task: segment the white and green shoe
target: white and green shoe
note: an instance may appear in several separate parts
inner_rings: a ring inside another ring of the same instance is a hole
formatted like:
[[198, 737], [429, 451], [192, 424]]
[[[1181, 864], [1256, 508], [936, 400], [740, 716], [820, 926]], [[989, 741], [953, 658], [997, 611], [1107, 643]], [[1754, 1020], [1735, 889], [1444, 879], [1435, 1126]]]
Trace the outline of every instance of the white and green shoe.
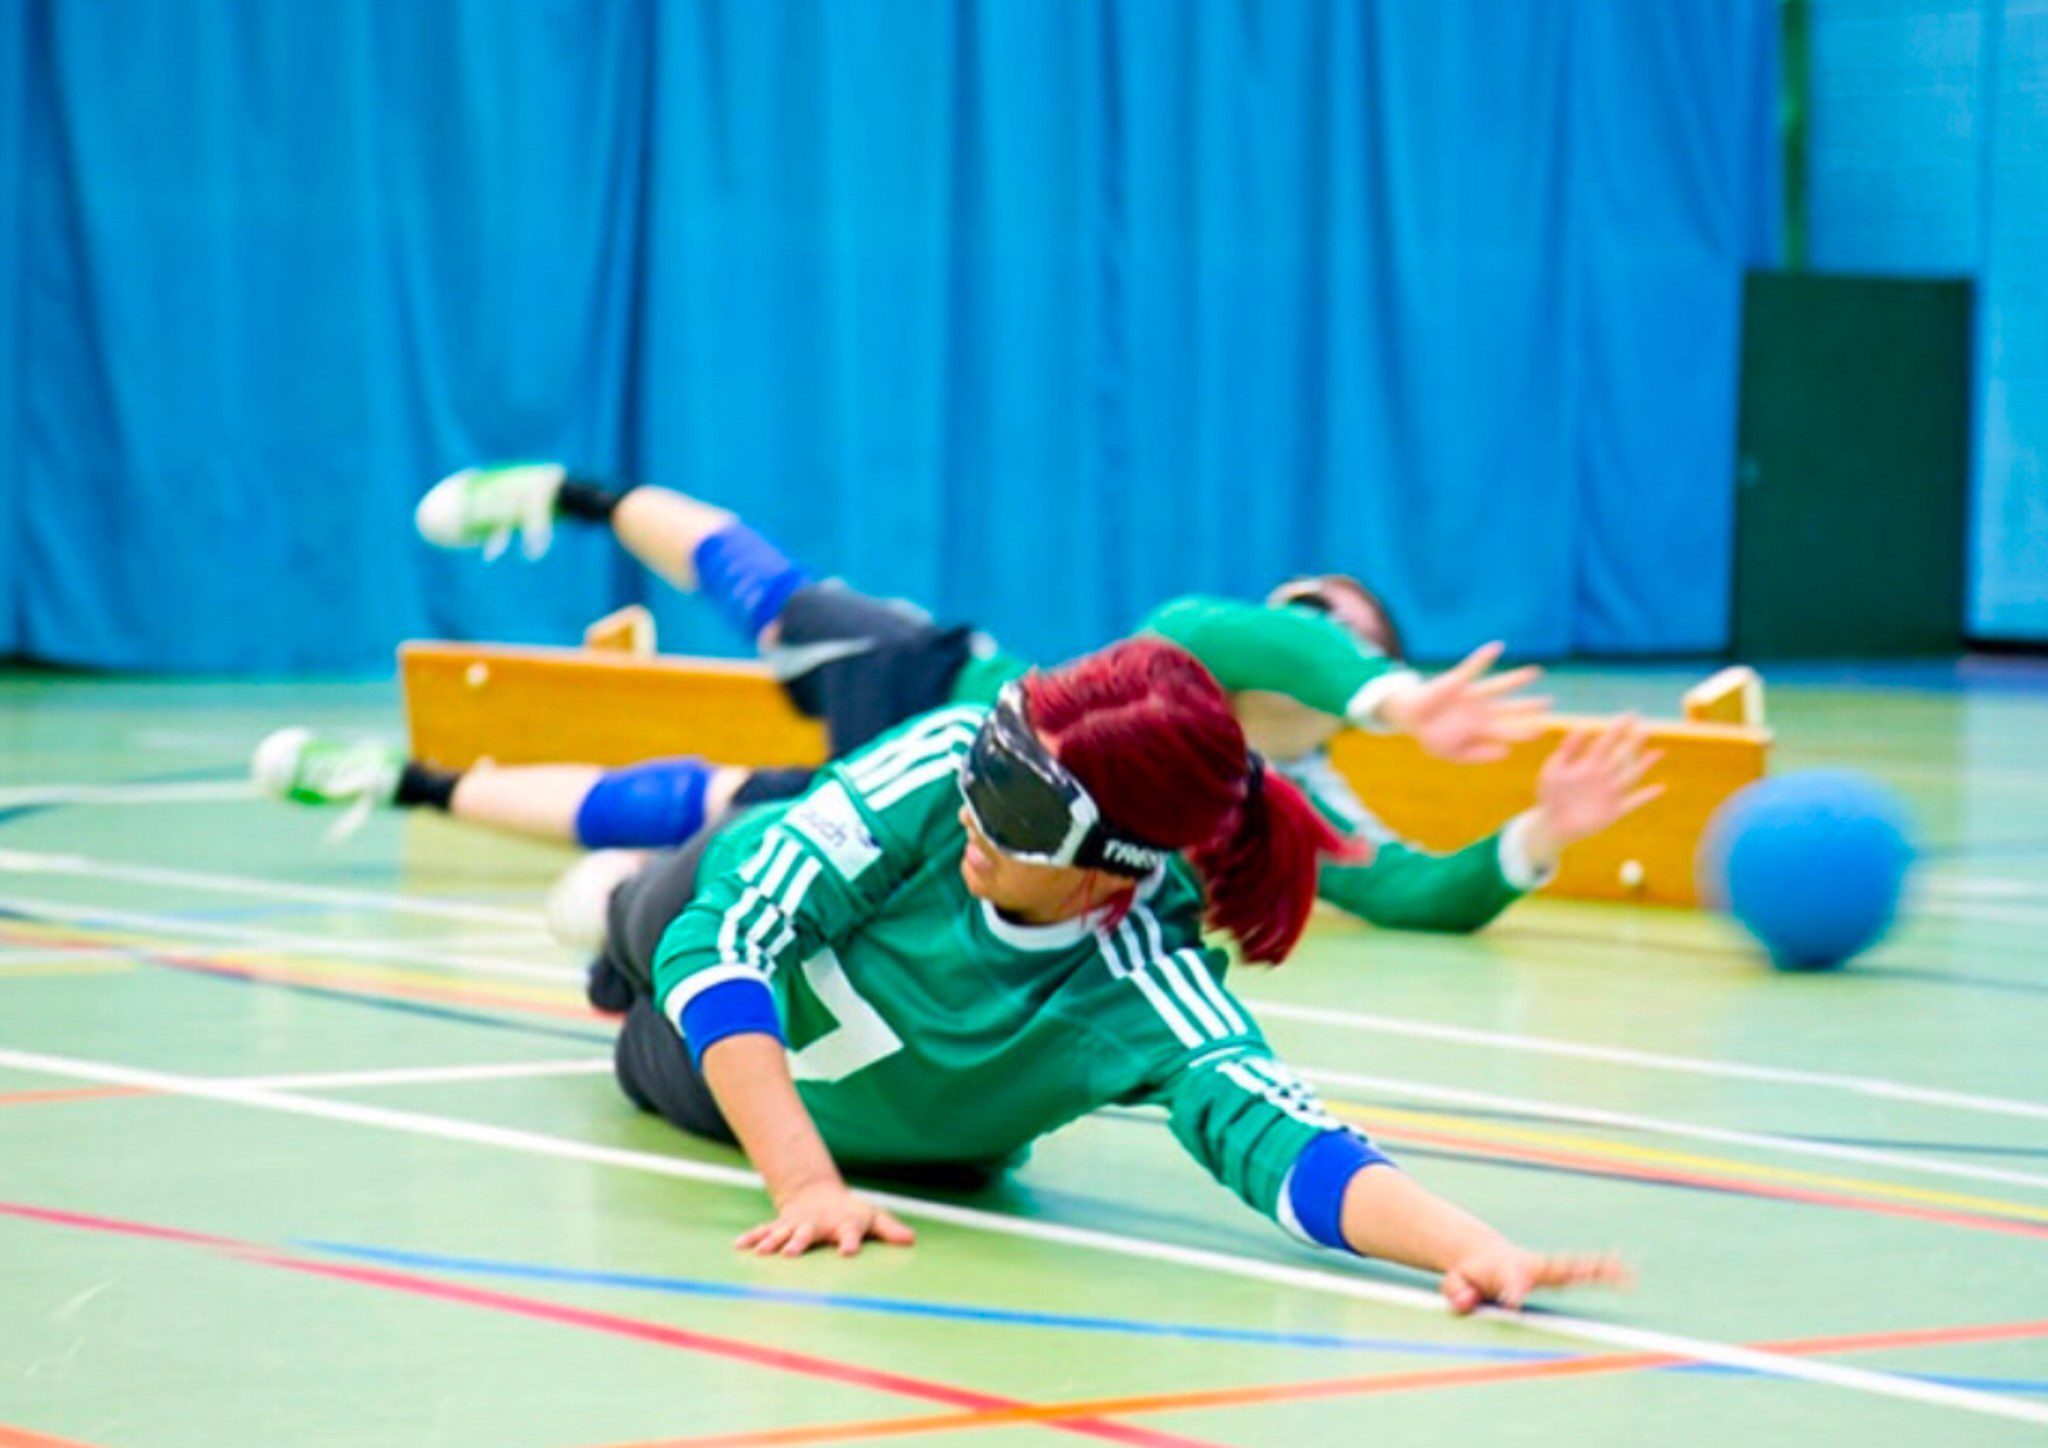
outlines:
[[260, 743], [251, 759], [251, 777], [259, 791], [272, 797], [308, 805], [345, 806], [347, 811], [329, 832], [330, 840], [343, 838], [354, 831], [373, 809], [393, 804], [407, 758], [400, 749], [373, 741], [345, 742], [319, 736], [304, 728], [289, 728], [272, 733]]
[[515, 532], [520, 535], [523, 555], [534, 560], [545, 554], [552, 540], [556, 501], [567, 471], [557, 463], [525, 462], [468, 468], [452, 474], [437, 483], [418, 503], [415, 518], [418, 533], [429, 543], [447, 549], [482, 548], [486, 562], [504, 554]]

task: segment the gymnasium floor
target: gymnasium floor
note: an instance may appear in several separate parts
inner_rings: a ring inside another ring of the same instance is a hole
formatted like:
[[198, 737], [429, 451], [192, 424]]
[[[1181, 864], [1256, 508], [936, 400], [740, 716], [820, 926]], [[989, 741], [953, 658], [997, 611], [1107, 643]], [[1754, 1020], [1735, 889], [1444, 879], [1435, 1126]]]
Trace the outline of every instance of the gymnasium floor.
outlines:
[[[1719, 923], [1691, 914], [1534, 901], [1471, 941], [1383, 934], [1331, 920], [1284, 971], [1239, 983], [1284, 1053], [1423, 1178], [1534, 1244], [1623, 1247], [1642, 1272], [1637, 1292], [1557, 1299], [1560, 1315], [1456, 1321], [1432, 1305], [1426, 1281], [1301, 1250], [1207, 1183], [1150, 1118], [1105, 1116], [1058, 1135], [1002, 1190], [918, 1209], [916, 1250], [757, 1263], [727, 1245], [763, 1213], [735, 1158], [633, 1114], [608, 1080], [606, 1027], [582, 1009], [575, 963], [542, 935], [536, 902], [566, 856], [420, 819], [377, 818], [344, 845], [322, 845], [329, 816], [252, 801], [236, 782], [253, 740], [289, 720], [396, 734], [390, 685], [224, 686], [7, 677], [0, 690], [0, 1445], [474, 1444], [521, 1448], [870, 1442], [1330, 1445], [1382, 1442], [1950, 1445], [2042, 1441], [2048, 1400], [2048, 672], [1977, 664], [1773, 686], [1780, 767], [1852, 762], [1893, 781], [1914, 804], [1933, 855], [1907, 928], [1846, 975], [1774, 977]], [[1569, 705], [1664, 704], [1681, 674], [1617, 671], [1566, 675]]]

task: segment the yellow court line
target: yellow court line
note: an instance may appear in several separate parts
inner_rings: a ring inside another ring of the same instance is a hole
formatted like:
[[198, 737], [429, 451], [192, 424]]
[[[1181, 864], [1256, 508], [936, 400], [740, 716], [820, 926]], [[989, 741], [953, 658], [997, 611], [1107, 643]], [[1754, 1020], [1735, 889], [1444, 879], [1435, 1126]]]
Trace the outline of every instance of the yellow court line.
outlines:
[[10, 921], [0, 933], [0, 938], [31, 936], [43, 943], [125, 948], [165, 955], [182, 955], [230, 969], [241, 963], [281, 974], [366, 983], [423, 986], [439, 989], [457, 987], [476, 996], [512, 1002], [532, 1002], [554, 1007], [584, 1005], [582, 993], [565, 988], [478, 980], [474, 974], [361, 964], [355, 961], [278, 952], [263, 947], [191, 944], [165, 936], [66, 928], [20, 929], [20, 922]]
[[258, 948], [211, 949], [179, 946], [173, 950], [230, 970], [244, 964], [288, 976], [304, 975], [316, 979], [346, 982], [419, 986], [441, 990], [458, 989], [480, 1003], [496, 1000], [508, 1003], [532, 1003], [555, 1007], [584, 1006], [583, 993], [560, 987], [480, 981], [472, 974], [365, 965], [356, 962], [291, 954], [277, 954]]
[[[1594, 1136], [1500, 1123], [1489, 1119], [1387, 1106], [1361, 1107], [1344, 1101], [1329, 1101], [1333, 1113], [1368, 1128], [1412, 1127], [1460, 1134], [1478, 1145], [1528, 1145], [1563, 1149], [1648, 1167], [1714, 1171], [1748, 1179], [1852, 1192], [1887, 1200], [1989, 1213], [2048, 1223], [2048, 1207], [1998, 1198], [1902, 1185], [1872, 1179], [1758, 1164], [1745, 1160], [1613, 1141]], [[448, 989], [457, 985], [480, 1005], [498, 1001], [512, 1007], [528, 1003], [558, 1008], [583, 1006], [580, 993], [557, 987], [479, 981], [462, 975], [240, 949], [229, 955], [151, 937], [123, 933], [20, 929], [21, 922], [9, 922], [0, 936], [41, 935], [48, 941], [103, 945], [118, 942], [161, 952], [184, 952], [202, 960], [224, 964], [246, 963], [283, 975], [314, 980]]]
[[0, 963], [0, 981], [23, 978], [96, 974], [128, 972], [137, 968], [135, 962], [126, 960], [99, 961], [82, 959], [74, 961], [51, 960], [19, 964]]
[[1338, 1101], [1326, 1103], [1335, 1115], [1364, 1126], [1395, 1128], [1381, 1133], [1398, 1139], [1400, 1125], [1460, 1135], [1479, 1145], [1526, 1145], [1558, 1148], [1649, 1167], [1713, 1171], [1754, 1179], [1854, 1192], [1880, 1198], [2017, 1217], [2048, 1223], [2048, 1209], [2034, 1204], [1797, 1169], [1762, 1165], [1744, 1160], [1677, 1151], [1536, 1128], [1503, 1125], [1490, 1120], [1392, 1107], [1364, 1107]]

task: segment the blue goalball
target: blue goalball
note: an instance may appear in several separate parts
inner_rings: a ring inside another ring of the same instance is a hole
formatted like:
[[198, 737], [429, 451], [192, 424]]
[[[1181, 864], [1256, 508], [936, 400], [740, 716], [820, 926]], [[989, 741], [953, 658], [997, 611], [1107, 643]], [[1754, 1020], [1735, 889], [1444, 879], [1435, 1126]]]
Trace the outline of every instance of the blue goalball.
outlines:
[[1909, 816], [1895, 792], [1868, 776], [1848, 769], [1811, 770], [1765, 780], [1741, 790], [1716, 813], [1702, 842], [1699, 863], [1703, 895], [1729, 912], [1763, 945], [1774, 965], [1788, 971], [1836, 967], [1878, 941], [1891, 926], [1914, 854]]

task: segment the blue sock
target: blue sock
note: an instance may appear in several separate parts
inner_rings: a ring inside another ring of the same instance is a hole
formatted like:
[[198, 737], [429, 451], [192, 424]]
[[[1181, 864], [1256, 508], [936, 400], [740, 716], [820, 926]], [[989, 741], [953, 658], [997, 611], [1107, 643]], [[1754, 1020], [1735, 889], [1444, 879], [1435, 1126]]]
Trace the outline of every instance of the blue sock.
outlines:
[[574, 823], [577, 842], [587, 849], [676, 847], [688, 842], [704, 825], [706, 794], [715, 766], [693, 757], [652, 761], [604, 773], [583, 800]]
[[735, 523], [701, 540], [693, 556], [701, 591], [716, 604], [750, 644], [774, 621], [795, 590], [813, 581], [812, 576], [781, 552], [774, 544], [743, 524]]

